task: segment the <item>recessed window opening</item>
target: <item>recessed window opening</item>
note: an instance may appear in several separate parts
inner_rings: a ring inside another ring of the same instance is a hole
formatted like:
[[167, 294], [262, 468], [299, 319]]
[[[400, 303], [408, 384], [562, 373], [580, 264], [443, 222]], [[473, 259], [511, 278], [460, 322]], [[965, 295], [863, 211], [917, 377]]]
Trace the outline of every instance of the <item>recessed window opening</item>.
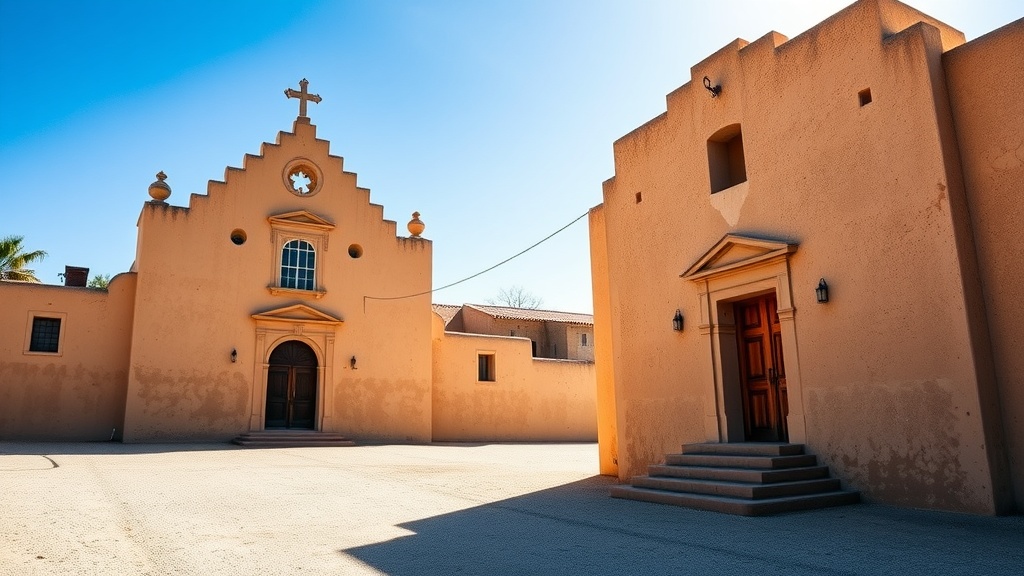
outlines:
[[293, 240], [286, 243], [282, 251], [281, 278], [280, 285], [284, 288], [290, 288], [304, 290], [313, 290], [315, 277], [315, 254], [313, 246], [309, 243], [301, 240]]
[[61, 318], [34, 317], [33, 320], [29, 349], [30, 352], [36, 352], [57, 353], [59, 350], [59, 340], [61, 324]]
[[858, 92], [858, 97], [860, 106], [862, 107], [872, 102], [871, 90], [868, 88]]
[[582, 333], [581, 336], [581, 345], [583, 346], [587, 346], [588, 344], [588, 336], [586, 333]]
[[741, 129], [740, 124], [732, 124], [721, 129], [707, 140], [711, 192], [716, 193], [746, 181], [745, 156]]
[[493, 382], [496, 380], [495, 375], [495, 353], [478, 353], [478, 381], [485, 382]]
[[636, 192], [635, 196], [635, 200], [637, 204], [641, 203], [642, 201], [642, 193], [640, 192]]
[[244, 244], [247, 239], [247, 235], [242, 229], [236, 229], [231, 232], [230, 238], [232, 242], [236, 245], [240, 245]]
[[357, 244], [351, 244], [348, 249], [348, 253], [352, 259], [356, 259], [360, 258], [363, 254], [363, 249], [361, 245]]

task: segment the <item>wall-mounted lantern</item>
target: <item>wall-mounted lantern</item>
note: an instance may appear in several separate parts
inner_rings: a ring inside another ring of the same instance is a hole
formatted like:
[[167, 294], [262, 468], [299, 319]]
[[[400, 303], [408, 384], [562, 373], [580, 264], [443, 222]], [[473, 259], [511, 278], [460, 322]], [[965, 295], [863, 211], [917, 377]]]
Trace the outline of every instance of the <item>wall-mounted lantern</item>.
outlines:
[[829, 302], [829, 289], [827, 284], [825, 280], [821, 278], [817, 287], [815, 291], [816, 293], [816, 298], [818, 303], [825, 303]]
[[233, 363], [237, 362], [237, 349], [233, 348], [230, 354], [230, 361]]
[[713, 87], [710, 80], [706, 75], [703, 79], [703, 84], [706, 89], [710, 92], [711, 98], [716, 98], [720, 94], [722, 89], [721, 85], [714, 85]]
[[356, 356], [353, 355], [350, 360], [350, 368], [352, 369], [356, 369], [356, 365], [357, 361]]
[[677, 309], [673, 318], [672, 321], [673, 330], [679, 332], [683, 331], [684, 323], [684, 319], [682, 315], [681, 310]]

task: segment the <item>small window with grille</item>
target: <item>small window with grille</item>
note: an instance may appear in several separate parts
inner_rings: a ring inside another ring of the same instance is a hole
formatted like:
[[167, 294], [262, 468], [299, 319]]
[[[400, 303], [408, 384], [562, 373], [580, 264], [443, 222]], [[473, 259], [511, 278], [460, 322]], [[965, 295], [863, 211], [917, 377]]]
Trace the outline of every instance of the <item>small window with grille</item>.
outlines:
[[29, 347], [29, 352], [51, 353], [55, 353], [59, 352], [61, 325], [61, 318], [35, 317], [32, 320], [32, 326]]

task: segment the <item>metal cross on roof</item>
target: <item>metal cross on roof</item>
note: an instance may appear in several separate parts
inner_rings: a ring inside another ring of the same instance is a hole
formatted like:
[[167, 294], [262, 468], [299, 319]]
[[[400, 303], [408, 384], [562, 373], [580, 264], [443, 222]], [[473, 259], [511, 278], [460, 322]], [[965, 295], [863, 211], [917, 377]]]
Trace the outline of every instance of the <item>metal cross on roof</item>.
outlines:
[[307, 100], [318, 104], [322, 100], [320, 96], [316, 94], [309, 94], [307, 89], [308, 85], [308, 81], [304, 78], [299, 83], [301, 89], [297, 91], [290, 88], [286, 89], [285, 92], [287, 98], [295, 98], [299, 99], [299, 117], [307, 117]]

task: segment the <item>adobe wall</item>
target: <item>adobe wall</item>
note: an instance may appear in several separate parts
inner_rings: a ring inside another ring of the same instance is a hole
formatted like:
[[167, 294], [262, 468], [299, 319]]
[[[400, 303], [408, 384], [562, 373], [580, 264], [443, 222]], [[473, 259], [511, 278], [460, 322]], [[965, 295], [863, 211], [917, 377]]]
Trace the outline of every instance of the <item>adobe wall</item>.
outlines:
[[[364, 300], [364, 296], [393, 297], [428, 291], [431, 285], [431, 243], [427, 240], [396, 237], [396, 223], [383, 219], [383, 208], [369, 202], [369, 190], [357, 186], [355, 174], [344, 172], [342, 158], [330, 155], [327, 142], [316, 138], [315, 127], [300, 118], [292, 133], [280, 133], [276, 144], [263, 144], [260, 156], [246, 155], [242, 168], [227, 168], [224, 182], [211, 181], [206, 195], [191, 195], [188, 209], [146, 202], [140, 216], [137, 267], [139, 278], [126, 415], [126, 441], [228, 439], [244, 431], [261, 428], [266, 363], [274, 346], [290, 339], [303, 340], [316, 351], [321, 369], [318, 429], [343, 433], [357, 439], [429, 440], [431, 416], [430, 295], [394, 300]], [[278, 283], [280, 245], [295, 234], [285, 231], [276, 235], [267, 217], [304, 210], [334, 225], [322, 234], [318, 254], [319, 292], [269, 290]], [[339, 326], [325, 326], [314, 322], [286, 321], [259, 328], [251, 315], [301, 303], [343, 321]], [[301, 197], [285, 188], [284, 168], [297, 157], [312, 162], [322, 171], [320, 191]], [[248, 236], [242, 245], [233, 244], [230, 234], [237, 228]], [[350, 247], [361, 247], [361, 257], [350, 256]], [[231, 349], [237, 350], [237, 362], [230, 361]], [[350, 368], [351, 357], [358, 359], [355, 369]]]
[[572, 357], [569, 354], [571, 345], [568, 336], [568, 327], [566, 324], [557, 322], [541, 322], [545, 332], [548, 345], [548, 349], [540, 356], [548, 358], [553, 358], [568, 359]]
[[[938, 22], [899, 28], [922, 18], [898, 2], [862, 0], [790, 41], [773, 32], [751, 44], [738, 40], [691, 68], [691, 81], [667, 96], [667, 112], [615, 142], [615, 177], [604, 184], [604, 237], [591, 229], [592, 242], [605, 247], [611, 296], [595, 293], [595, 318], [610, 310], [618, 437], [618, 474], [623, 481], [688, 442], [715, 440], [704, 425], [706, 413], [715, 414], [710, 336], [729, 326], [700, 325], [702, 285], [678, 277], [728, 232], [798, 244], [788, 261], [787, 291], [792, 291], [792, 349], [786, 351], [787, 369], [802, 386], [790, 394], [792, 441], [802, 442], [867, 499], [902, 505], [990, 513], [1004, 508], [1006, 495], [993, 492], [998, 473], [990, 463], [982, 411], [985, 349], [975, 347], [971, 287], [962, 281], [961, 261], [974, 261], [961, 240], [967, 220], [955, 149], [942, 81], [941, 51], [963, 41], [962, 34]], [[741, 125], [747, 181], [711, 194], [707, 138], [732, 123]], [[816, 304], [814, 288], [823, 276], [833, 289], [828, 305]], [[672, 332], [670, 320], [678, 307], [687, 322], [683, 333]], [[716, 99], [701, 85], [704, 75], [723, 89]], [[862, 105], [858, 93], [869, 88], [872, 102]], [[718, 318], [725, 308], [703, 313]]]
[[[567, 354], [567, 358], [573, 360], [594, 361], [594, 330], [592, 326], [588, 326], [575, 324], [564, 324]], [[586, 335], [587, 343], [583, 345], [582, 336]]]
[[[132, 274], [119, 274], [111, 280], [107, 290], [9, 282], [0, 282], [0, 325], [10, 328], [0, 332], [0, 440], [18, 440], [104, 441], [121, 436], [124, 417], [124, 401], [128, 375], [128, 357], [136, 276]], [[32, 314], [61, 318], [63, 331], [58, 354], [28, 352], [28, 340], [31, 334]]]
[[472, 334], [485, 334], [501, 336], [510, 336], [514, 333], [515, 337], [526, 338], [535, 342], [537, 357], [550, 357], [550, 343], [547, 331], [543, 322], [497, 318], [483, 312], [464, 305], [462, 311], [462, 325], [464, 332]]
[[[528, 338], [480, 335], [446, 332], [440, 326], [435, 328], [433, 347], [434, 358], [432, 408], [434, 441], [550, 441], [591, 442], [596, 439], [595, 369], [593, 363], [532, 358]], [[477, 356], [480, 351], [494, 352], [496, 376], [494, 382], [478, 382]]]
[[1021, 184], [1024, 180], [1024, 86], [1024, 20], [1019, 20], [944, 54], [943, 60], [969, 204], [995, 366], [1003, 432], [1018, 510], [1024, 504], [1024, 353], [1024, 284], [1024, 246], [1018, 240], [1015, 231], [1024, 220], [1024, 203], [1020, 201]]
[[594, 316], [594, 346], [597, 408], [597, 432], [599, 448], [599, 470], [602, 475], [619, 475], [618, 454], [619, 432], [618, 427], [617, 394], [625, 392], [626, 386], [616, 386], [615, 375], [614, 346], [617, 341], [614, 335], [618, 333], [618, 327], [613, 325], [617, 316], [612, 314], [615, 286], [611, 282], [607, 252], [605, 212], [603, 204], [591, 209], [588, 216]]

